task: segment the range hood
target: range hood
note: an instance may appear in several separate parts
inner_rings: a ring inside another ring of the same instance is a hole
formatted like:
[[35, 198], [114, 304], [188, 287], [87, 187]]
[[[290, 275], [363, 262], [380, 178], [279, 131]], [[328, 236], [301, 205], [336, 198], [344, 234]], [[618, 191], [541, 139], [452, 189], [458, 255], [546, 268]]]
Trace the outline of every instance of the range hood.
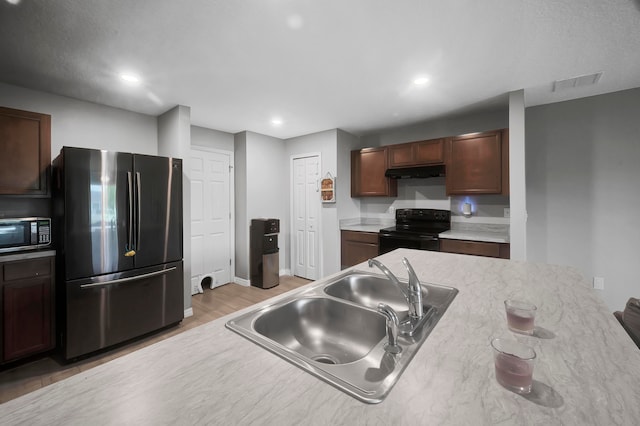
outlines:
[[384, 176], [397, 179], [416, 178], [445, 177], [445, 165], [434, 165], [432, 166], [425, 166], [415, 167], [399, 168], [387, 169]]

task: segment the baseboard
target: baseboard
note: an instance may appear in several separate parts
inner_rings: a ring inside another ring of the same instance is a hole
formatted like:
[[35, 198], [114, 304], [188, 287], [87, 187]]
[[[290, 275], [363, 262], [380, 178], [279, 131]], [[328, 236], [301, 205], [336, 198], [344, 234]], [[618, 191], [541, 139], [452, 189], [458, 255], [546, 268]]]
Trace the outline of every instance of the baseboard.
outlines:
[[193, 308], [190, 307], [190, 308], [184, 310], [184, 318], [186, 318], [192, 316], [193, 316]]
[[234, 277], [234, 283], [248, 287], [250, 286], [250, 282], [249, 280], [238, 277]]
[[291, 270], [289, 269], [280, 269], [279, 271], [279, 275], [282, 276], [291, 276]]

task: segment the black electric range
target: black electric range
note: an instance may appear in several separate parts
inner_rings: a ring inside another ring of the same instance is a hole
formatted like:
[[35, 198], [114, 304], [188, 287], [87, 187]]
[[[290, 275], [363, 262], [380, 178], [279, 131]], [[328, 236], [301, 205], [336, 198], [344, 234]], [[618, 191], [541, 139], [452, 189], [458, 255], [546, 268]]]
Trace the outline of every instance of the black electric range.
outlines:
[[379, 230], [379, 254], [383, 254], [398, 248], [406, 248], [435, 251], [439, 251], [439, 241], [438, 234], [445, 231], [449, 230], [451, 226], [451, 212], [448, 210], [426, 209], [398, 209], [396, 212], [396, 226]]

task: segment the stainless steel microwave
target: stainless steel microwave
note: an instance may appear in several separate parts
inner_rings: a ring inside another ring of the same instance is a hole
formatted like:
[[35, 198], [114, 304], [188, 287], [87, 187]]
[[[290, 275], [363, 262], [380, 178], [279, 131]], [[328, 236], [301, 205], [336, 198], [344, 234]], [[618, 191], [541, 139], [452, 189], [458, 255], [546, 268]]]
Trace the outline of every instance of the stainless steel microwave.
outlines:
[[51, 245], [51, 218], [46, 218], [33, 217], [31, 218], [18, 218], [0, 219], [0, 253], [42, 248]]

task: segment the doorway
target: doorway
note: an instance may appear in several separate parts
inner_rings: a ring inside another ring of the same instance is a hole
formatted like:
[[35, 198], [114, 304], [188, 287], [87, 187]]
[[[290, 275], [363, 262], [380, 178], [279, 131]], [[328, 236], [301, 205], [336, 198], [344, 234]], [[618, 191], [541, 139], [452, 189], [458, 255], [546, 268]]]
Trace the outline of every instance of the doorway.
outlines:
[[203, 293], [202, 283], [212, 288], [231, 282], [235, 271], [233, 256], [234, 250], [234, 237], [232, 231], [234, 227], [232, 210], [233, 202], [233, 152], [216, 150], [201, 147], [191, 149], [191, 282], [192, 294]]
[[320, 221], [319, 217], [320, 211], [320, 193], [319, 189], [320, 179], [320, 154], [302, 154], [292, 157], [292, 219], [292, 255], [293, 275], [316, 281], [319, 277], [320, 271], [319, 263], [320, 259]]

